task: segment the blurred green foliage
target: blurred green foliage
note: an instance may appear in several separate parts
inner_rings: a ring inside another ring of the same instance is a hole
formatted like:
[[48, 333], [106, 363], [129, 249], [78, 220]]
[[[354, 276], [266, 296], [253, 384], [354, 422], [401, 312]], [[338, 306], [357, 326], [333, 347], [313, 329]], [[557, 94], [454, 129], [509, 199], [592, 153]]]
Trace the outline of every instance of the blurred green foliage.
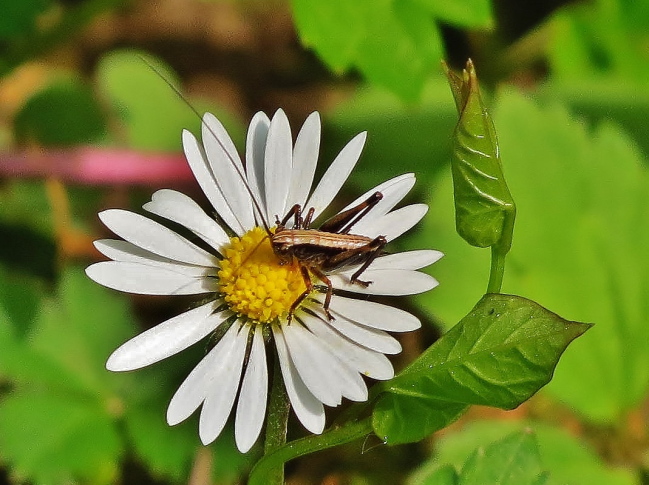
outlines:
[[292, 0], [295, 22], [303, 42], [314, 49], [331, 68], [340, 72], [355, 68], [359, 69], [370, 82], [383, 86], [409, 101], [417, 100], [431, 71], [438, 66], [443, 54], [442, 38], [435, 20], [448, 22], [461, 27], [487, 27], [491, 22], [490, 4], [488, 0], [457, 1], [409, 0], [395, 2], [390, 0], [379, 0], [311, 2], [307, 0]]
[[[601, 0], [565, 6], [536, 25], [543, 42], [530, 57], [525, 51], [529, 37], [510, 47], [497, 37], [503, 13], [487, 0], [456, 1], [406, 0], [308, 2], [291, 0], [293, 20], [301, 40], [334, 72], [360, 85], [356, 94], [324, 114], [325, 132], [322, 158], [327, 161], [354, 134], [368, 129], [368, 144], [351, 185], [364, 189], [404, 171], [415, 171], [419, 181], [414, 198], [429, 199], [431, 210], [424, 223], [401, 246], [411, 248], [437, 248], [447, 255], [430, 269], [442, 285], [416, 301], [428, 315], [447, 329], [461, 319], [482, 296], [489, 269], [488, 252], [467, 246], [455, 232], [451, 179], [447, 171], [456, 116], [451, 94], [441, 76], [440, 59], [458, 52], [448, 29], [464, 33], [480, 69], [488, 71], [494, 98], [486, 97], [494, 118], [506, 178], [518, 208], [518, 217], [503, 290], [530, 298], [566, 318], [597, 324], [566, 352], [543, 396], [557, 402], [579, 423], [579, 437], [546, 423], [553, 418], [540, 412], [537, 421], [475, 423], [450, 431], [436, 442], [434, 457], [425, 458], [421, 447], [412, 457], [422, 469], [411, 475], [409, 483], [477, 483], [490, 483], [489, 472], [512, 470], [513, 483], [633, 485], [649, 468], [645, 462], [625, 456], [626, 468], [611, 465], [605, 449], [623, 434], [630, 414], [642, 412], [649, 390], [649, 222], [647, 158], [649, 151], [649, 1]], [[0, 463], [14, 483], [129, 483], [125, 463], [137, 463], [149, 480], [185, 484], [200, 446], [194, 421], [169, 429], [163, 415], [171, 393], [204, 349], [134, 374], [109, 374], [103, 367], [108, 354], [150, 321], [132, 309], [132, 300], [87, 281], [74, 261], [60, 257], [60, 240], [53, 222], [51, 203], [40, 181], [13, 180], [6, 169], [0, 191]], [[86, 144], [118, 146], [139, 150], [179, 150], [181, 128], [197, 131], [200, 121], [140, 57], [155, 65], [171, 83], [181, 85], [181, 77], [167, 64], [141, 48], [111, 48], [95, 56], [89, 68], [56, 67], [56, 75], [34, 91], [0, 129], [3, 148], [58, 147]], [[26, 61], [52, 62], [43, 55], [73, 38], [94, 17], [123, 3], [118, 1], [5, 0], [0, 17], [0, 74], [6, 78]], [[213, 478], [218, 484], [238, 481], [254, 458], [237, 454], [228, 433], [209, 449], [214, 459]], [[89, 231], [97, 224], [93, 217], [108, 189], [86, 188], [95, 195], [69, 191], [74, 224]], [[244, 112], [231, 114], [221, 105], [191, 97], [192, 105], [217, 113], [242, 149]], [[642, 440], [625, 443], [631, 457], [647, 456], [646, 422]], [[513, 86], [517, 72], [523, 74], [525, 90]], [[497, 460], [501, 456], [514, 457], [508, 465]], [[496, 32], [495, 39], [483, 40], [488, 31]]]
[[68, 79], [54, 82], [30, 98], [15, 117], [13, 129], [16, 139], [22, 143], [34, 143], [50, 146], [65, 146], [100, 141], [106, 132], [106, 122], [100, 106], [96, 100], [92, 89], [84, 83], [77, 79]]
[[[467, 460], [476, 453], [478, 448], [485, 458], [490, 451], [506, 458], [515, 456], [517, 460], [513, 460], [511, 469], [501, 464], [490, 469], [495, 473], [499, 470], [511, 473], [518, 466], [529, 469], [540, 464], [541, 469], [548, 472], [547, 485], [580, 485], [587, 483], [594, 485], [632, 485], [638, 483], [631, 470], [603, 465], [600, 458], [589, 446], [579, 441], [564, 430], [538, 422], [488, 421], [470, 423], [463, 429], [443, 437], [438, 440], [435, 459], [426, 463], [409, 477], [408, 485], [454, 483], [446, 481], [435, 481], [435, 475], [449, 475], [448, 466], [454, 474], [468, 465]], [[503, 445], [508, 443], [520, 448], [518, 454], [510, 450], [508, 454], [504, 453]], [[528, 463], [524, 466], [519, 465], [522, 460]], [[494, 483], [493, 481], [468, 483]], [[489, 464], [493, 459], [485, 461]]]

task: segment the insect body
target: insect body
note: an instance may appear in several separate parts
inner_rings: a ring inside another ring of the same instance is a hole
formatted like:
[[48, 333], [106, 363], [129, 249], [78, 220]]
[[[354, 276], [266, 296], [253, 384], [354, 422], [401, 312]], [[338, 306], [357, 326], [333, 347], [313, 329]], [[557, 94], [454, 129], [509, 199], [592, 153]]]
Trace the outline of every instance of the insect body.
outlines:
[[[283, 265], [296, 261], [306, 287], [305, 291], [297, 297], [289, 309], [288, 320], [290, 321], [294, 312], [300, 304], [313, 290], [312, 274], [328, 286], [324, 304], [324, 311], [329, 320], [334, 319], [328, 310], [333, 292], [333, 286], [325, 272], [360, 263], [358, 270], [351, 277], [349, 281], [367, 287], [371, 282], [357, 279], [381, 253], [387, 242], [385, 235], [374, 238], [349, 233], [354, 224], [363, 218], [383, 197], [380, 192], [376, 192], [363, 202], [329, 219], [318, 229], [310, 229], [312, 218], [315, 212], [314, 208], [309, 209], [305, 218], [302, 218], [302, 207], [298, 204], [294, 205], [281, 222], [277, 216], [275, 232], [271, 231], [260, 204], [250, 186], [245, 175], [216, 133], [206, 124], [207, 128], [221, 148], [242, 181], [262, 222], [270, 240], [273, 251]], [[204, 123], [200, 114], [187, 100], [178, 89], [161, 74], [156, 67], [144, 60], [170, 87]], [[286, 224], [294, 217], [293, 227], [287, 229]]]
[[[383, 198], [381, 192], [376, 192], [364, 202], [328, 220], [318, 229], [311, 229], [310, 224], [315, 209], [311, 208], [303, 220], [300, 205], [295, 205], [281, 221], [277, 220], [277, 228], [270, 237], [273, 250], [281, 262], [286, 264], [296, 260], [306, 286], [305, 290], [290, 307], [288, 321], [299, 305], [314, 290], [310, 274], [314, 275], [327, 286], [327, 290], [324, 305], [324, 311], [329, 320], [334, 318], [328, 311], [334, 287], [325, 272], [356, 264], [361, 265], [349, 280], [366, 288], [371, 282], [358, 279], [376, 257], [380, 255], [387, 242], [384, 236], [373, 238], [349, 233], [353, 225], [357, 222]], [[295, 218], [293, 228], [285, 228], [291, 217]]]

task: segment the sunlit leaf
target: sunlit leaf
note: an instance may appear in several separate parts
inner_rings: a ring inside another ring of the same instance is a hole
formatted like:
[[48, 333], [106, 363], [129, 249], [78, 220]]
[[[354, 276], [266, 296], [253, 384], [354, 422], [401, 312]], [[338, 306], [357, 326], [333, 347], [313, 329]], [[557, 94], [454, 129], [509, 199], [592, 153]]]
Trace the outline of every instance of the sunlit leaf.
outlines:
[[306, 0], [293, 0], [293, 9], [297, 27], [305, 44], [315, 49], [332, 68], [338, 71], [346, 70], [353, 66], [358, 67], [371, 82], [387, 88], [406, 100], [414, 100], [419, 97], [425, 81], [437, 67], [442, 54], [441, 39], [432, 15], [421, 6], [409, 0], [397, 2], [390, 0], [348, 2], [343, 0], [313, 3]]
[[[130, 50], [110, 52], [100, 60], [97, 70], [97, 83], [100, 91], [112, 105], [118, 122], [122, 125], [127, 144], [132, 148], [155, 150], [180, 151], [181, 147], [181, 135], [183, 128], [200, 134], [200, 119], [167, 83], [168, 81], [180, 89], [178, 79], [174, 72], [160, 60], [141, 52]], [[221, 119], [225, 118], [224, 124], [236, 142], [242, 139], [242, 130], [239, 124], [221, 110], [211, 107], [210, 111], [215, 112]], [[192, 103], [201, 114], [206, 108], [204, 103]], [[150, 63], [158, 72], [149, 65]]]

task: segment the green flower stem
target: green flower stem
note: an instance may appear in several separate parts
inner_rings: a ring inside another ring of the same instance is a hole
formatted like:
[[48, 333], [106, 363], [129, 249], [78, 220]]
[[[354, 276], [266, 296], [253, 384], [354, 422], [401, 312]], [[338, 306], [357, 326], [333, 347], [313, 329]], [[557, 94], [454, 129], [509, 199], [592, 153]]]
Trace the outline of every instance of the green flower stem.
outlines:
[[491, 247], [491, 262], [490, 275], [487, 289], [487, 293], [500, 293], [502, 285], [505, 267], [505, 258], [511, 247], [512, 243], [516, 210], [514, 203], [507, 205], [503, 208], [504, 217], [501, 237], [499, 241]]
[[267, 454], [257, 462], [250, 475], [248, 485], [263, 485], [276, 482], [271, 481], [273, 471], [279, 467], [283, 468], [283, 464], [295, 458], [353, 441], [373, 432], [370, 416], [364, 420], [348, 424], [342, 427], [332, 429], [320, 435], [312, 435], [286, 444]]
[[487, 293], [500, 293], [504, 274], [504, 265], [506, 252], [504, 252], [495, 244], [491, 249], [491, 264], [489, 280], [487, 289]]
[[[290, 403], [285, 388], [279, 363], [279, 360], [276, 355], [274, 364], [272, 385], [270, 395], [264, 446], [264, 456], [260, 461], [264, 460], [266, 456], [273, 453], [280, 448], [286, 443], [287, 424], [290, 408]], [[272, 462], [266, 469], [265, 483], [272, 485], [275, 484], [280, 485], [284, 483], [284, 469], [283, 462]]]

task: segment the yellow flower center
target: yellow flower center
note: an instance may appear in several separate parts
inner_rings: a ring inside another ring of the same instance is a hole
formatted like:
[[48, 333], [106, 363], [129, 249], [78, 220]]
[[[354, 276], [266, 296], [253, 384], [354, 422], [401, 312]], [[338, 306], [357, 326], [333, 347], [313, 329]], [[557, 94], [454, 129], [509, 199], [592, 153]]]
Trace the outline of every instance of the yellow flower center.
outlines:
[[299, 267], [294, 263], [280, 265], [280, 261], [274, 253], [267, 233], [261, 227], [255, 227], [242, 236], [231, 238], [230, 247], [224, 251], [224, 258], [220, 263], [220, 269], [218, 273], [220, 291], [234, 312], [261, 323], [270, 322], [287, 313], [294, 302], [306, 289]]

